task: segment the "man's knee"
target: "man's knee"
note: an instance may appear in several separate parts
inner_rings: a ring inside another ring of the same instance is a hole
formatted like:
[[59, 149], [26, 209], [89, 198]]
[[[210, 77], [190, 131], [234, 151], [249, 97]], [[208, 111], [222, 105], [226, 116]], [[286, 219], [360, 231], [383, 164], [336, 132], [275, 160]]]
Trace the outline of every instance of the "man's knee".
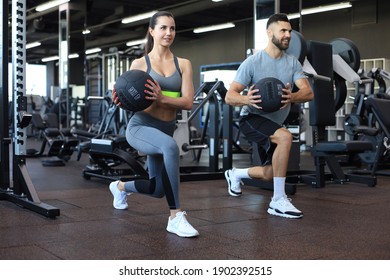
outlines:
[[291, 133], [288, 129], [284, 128], [281, 128], [277, 130], [273, 136], [274, 139], [276, 143], [286, 145], [291, 145], [293, 138], [292, 134]]

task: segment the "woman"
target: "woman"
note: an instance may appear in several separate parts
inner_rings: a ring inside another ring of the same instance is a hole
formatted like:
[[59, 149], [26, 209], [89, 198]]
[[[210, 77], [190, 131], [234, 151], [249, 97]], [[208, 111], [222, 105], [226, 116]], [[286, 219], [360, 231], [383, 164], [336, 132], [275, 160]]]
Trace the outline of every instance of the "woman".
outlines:
[[[144, 97], [153, 101], [152, 105], [143, 111], [137, 112], [132, 116], [126, 131], [126, 139], [131, 146], [147, 156], [149, 180], [138, 180], [126, 182], [118, 181], [112, 182], [109, 187], [114, 197], [113, 206], [117, 209], [128, 209], [126, 198], [129, 193], [141, 193], [160, 198], [165, 195], [170, 209], [170, 215], [168, 220], [167, 231], [176, 234], [181, 237], [194, 237], [199, 235], [198, 231], [189, 224], [186, 218], [186, 212], [181, 211], [179, 197], [180, 171], [180, 162], [179, 149], [173, 137], [174, 130], [176, 125], [176, 109], [191, 110], [193, 101], [194, 91], [192, 76], [192, 66], [190, 60], [175, 57], [170, 49], [175, 37], [175, 22], [172, 14], [165, 11], [159, 11], [150, 19], [145, 48], [146, 55], [132, 62], [130, 69], [136, 69], [148, 72], [154, 80], [148, 81], [146, 93], [150, 96]], [[121, 105], [114, 89], [113, 94], [113, 100], [119, 107]]]

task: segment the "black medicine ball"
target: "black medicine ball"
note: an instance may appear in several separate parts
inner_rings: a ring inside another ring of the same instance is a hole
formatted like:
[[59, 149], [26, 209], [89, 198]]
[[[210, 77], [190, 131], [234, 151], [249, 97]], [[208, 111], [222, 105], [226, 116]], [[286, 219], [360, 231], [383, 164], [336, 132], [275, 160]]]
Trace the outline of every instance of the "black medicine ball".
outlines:
[[143, 71], [139, 70], [129, 70], [121, 75], [116, 81], [115, 85], [115, 89], [120, 102], [123, 109], [134, 112], [141, 111], [147, 108], [152, 104], [153, 100], [146, 100], [144, 90], [147, 89], [144, 84], [147, 84], [147, 80], [149, 79], [153, 81], [153, 78], [147, 73]]
[[273, 112], [279, 110], [282, 105], [281, 100], [282, 102], [282, 95], [285, 93], [281, 90], [285, 88], [284, 84], [279, 80], [275, 78], [271, 77], [267, 77], [259, 80], [255, 85], [254, 89], [258, 89], [260, 91], [255, 94], [257, 95], [261, 95], [262, 102], [258, 104], [262, 109], [262, 111], [267, 112]]

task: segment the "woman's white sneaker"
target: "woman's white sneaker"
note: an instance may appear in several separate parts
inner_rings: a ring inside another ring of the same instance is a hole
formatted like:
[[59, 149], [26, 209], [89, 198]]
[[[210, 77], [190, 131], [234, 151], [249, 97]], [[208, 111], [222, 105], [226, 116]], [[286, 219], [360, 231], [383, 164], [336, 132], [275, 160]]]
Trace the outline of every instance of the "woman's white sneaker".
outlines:
[[176, 217], [172, 219], [173, 218], [169, 217], [168, 222], [168, 224], [166, 230], [171, 233], [173, 233], [179, 236], [180, 237], [195, 237], [199, 235], [199, 232], [194, 228], [192, 226], [187, 220], [186, 217], [186, 212], [184, 211], [176, 213]]
[[113, 196], [113, 206], [115, 209], [124, 210], [128, 208], [127, 197], [127, 193], [118, 189], [118, 185], [119, 181], [113, 181], [109, 186], [109, 188]]

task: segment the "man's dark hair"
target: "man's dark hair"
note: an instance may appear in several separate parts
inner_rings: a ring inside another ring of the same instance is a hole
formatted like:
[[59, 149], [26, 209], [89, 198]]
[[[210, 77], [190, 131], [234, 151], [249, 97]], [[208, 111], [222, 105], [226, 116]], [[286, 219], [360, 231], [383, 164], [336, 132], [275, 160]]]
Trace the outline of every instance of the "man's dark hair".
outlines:
[[275, 14], [271, 16], [270, 17], [267, 22], [266, 28], [268, 29], [269, 25], [270, 25], [275, 22], [281, 21], [285, 22], [289, 22], [289, 20], [286, 14], [282, 13], [279, 13]]

